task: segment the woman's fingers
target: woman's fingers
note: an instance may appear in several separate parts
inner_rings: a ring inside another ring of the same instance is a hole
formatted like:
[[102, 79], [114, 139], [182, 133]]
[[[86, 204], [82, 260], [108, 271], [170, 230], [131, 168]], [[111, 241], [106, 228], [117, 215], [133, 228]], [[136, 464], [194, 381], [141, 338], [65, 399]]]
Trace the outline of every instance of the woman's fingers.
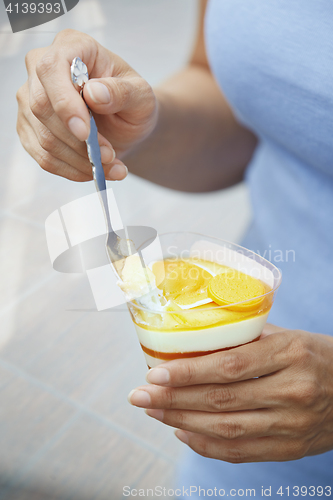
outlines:
[[241, 463], [258, 462], [275, 461], [296, 460], [302, 458], [306, 452], [305, 446], [300, 440], [287, 437], [280, 438], [268, 436], [269, 437], [232, 440], [220, 439], [207, 436], [198, 433], [194, 433], [181, 430], [177, 430], [175, 433], [177, 437], [194, 451], [202, 456], [220, 460], [232, 463]]
[[[30, 116], [30, 124], [35, 133], [41, 148], [49, 153], [54, 157], [70, 165], [85, 174], [91, 176], [91, 165], [88, 158], [86, 146], [84, 143], [85, 152], [84, 156], [78, 153], [78, 152], [59, 139], [46, 127], [35, 118], [36, 117]], [[102, 146], [103, 142], [102, 136], [99, 136], [99, 142], [101, 146], [101, 155], [102, 163], [107, 166], [107, 170], [109, 170], [109, 166], [115, 159], [115, 153], [112, 147]]]
[[[46, 140], [49, 147], [53, 146], [52, 142], [53, 136], [67, 145], [73, 150], [83, 157], [87, 158], [87, 154], [86, 145], [80, 141], [70, 132], [67, 129], [54, 111], [47, 95], [36, 74], [34, 78], [30, 77], [29, 82], [29, 97], [30, 109], [26, 111], [27, 117], [30, 122], [32, 127], [36, 129], [37, 136], [40, 135]], [[109, 141], [102, 135], [98, 134], [99, 145], [104, 147], [101, 151], [102, 157], [102, 163], [111, 163], [115, 158], [115, 153]], [[45, 127], [39, 127], [41, 123]], [[43, 131], [39, 134], [39, 130]]]
[[78, 170], [72, 166], [54, 157], [40, 146], [39, 142], [35, 133], [27, 121], [25, 124], [21, 120], [19, 133], [20, 135], [21, 143], [28, 153], [33, 157], [43, 170], [65, 177], [71, 180], [81, 182], [92, 180], [92, 174], [89, 175]]
[[[153, 92], [150, 86], [123, 61], [119, 57], [103, 48], [93, 39], [71, 30], [66, 30], [58, 35], [51, 46], [36, 63], [36, 74], [44, 89], [54, 111], [65, 126], [81, 141], [87, 139], [90, 127], [88, 111], [78, 92], [74, 89], [70, 75], [70, 66], [74, 57], [78, 56], [86, 63], [91, 80], [84, 87], [84, 96], [90, 108], [98, 114], [103, 115], [122, 113], [123, 117], [135, 125], [139, 124], [148, 119], [155, 109], [156, 105]], [[93, 79], [98, 64], [100, 68], [98, 81]]]
[[[67, 165], [84, 174], [83, 180], [87, 180], [92, 178], [90, 161], [88, 159], [86, 144], [79, 141], [70, 133], [64, 127], [60, 120], [54, 113], [51, 107], [46, 102], [44, 115], [37, 118], [31, 111], [28, 102], [27, 96], [29, 92], [28, 86], [26, 83], [17, 94], [17, 99], [19, 104], [18, 119], [18, 132], [23, 143], [21, 135], [24, 129], [31, 129], [33, 139], [31, 144], [25, 143], [25, 148], [38, 162], [37, 158], [44, 158], [44, 164], [43, 168], [53, 173], [64, 176], [66, 172], [72, 171], [71, 179], [81, 178], [77, 173], [63, 166]], [[115, 152], [109, 142], [98, 132], [98, 139], [101, 149], [101, 157], [107, 180], [121, 180], [127, 176], [127, 169], [121, 161], [115, 158]], [[42, 94], [43, 90], [39, 83], [40, 91]], [[39, 146], [35, 143], [37, 138]], [[59, 159], [62, 163], [55, 161]], [[58, 171], [59, 166], [63, 167]], [[47, 162], [47, 169], [45, 166]]]
[[265, 379], [260, 378], [247, 381], [228, 384], [211, 384], [177, 388], [156, 386], [157, 385], [142, 386], [131, 392], [129, 396], [130, 403], [136, 406], [145, 408], [168, 409], [199, 410], [210, 412], [222, 412], [245, 410], [264, 408], [277, 406], [280, 400], [279, 396], [279, 385], [273, 379], [269, 385]]
[[126, 166], [121, 160], [117, 159], [109, 166], [108, 165], [108, 169], [104, 168], [106, 180], [110, 180], [112, 181], [117, 180], [121, 180], [125, 179], [128, 173], [128, 170]]
[[[65, 144], [55, 138], [52, 139], [53, 146], [50, 151], [42, 147], [34, 129], [33, 129], [28, 121], [24, 116], [20, 116], [18, 122], [18, 131], [23, 146], [26, 150], [37, 162], [44, 170], [67, 178], [74, 181], [84, 182], [92, 179], [92, 170], [88, 158], [84, 158], [71, 149]], [[107, 180], [121, 180], [125, 178], [128, 172], [126, 167], [119, 159], [114, 159], [114, 155], [112, 154], [113, 161], [108, 164], [103, 166]], [[58, 157], [53, 155], [52, 151], [56, 153]], [[69, 158], [72, 163], [68, 163]]]
[[[88, 138], [90, 127], [88, 110], [79, 93], [74, 87], [71, 79], [70, 68], [73, 59], [78, 56], [83, 60], [88, 67], [88, 71], [94, 65], [98, 52], [98, 44], [94, 39], [73, 30], [64, 30], [57, 35], [53, 43], [39, 59], [35, 65], [35, 70], [39, 80], [43, 87], [54, 111], [68, 130], [76, 136], [78, 140], [82, 141]], [[36, 108], [39, 105], [37, 101]]]
[[85, 86], [83, 91], [85, 100], [90, 108], [98, 114], [118, 114], [123, 118], [135, 125], [141, 123], [143, 116], [149, 117], [154, 111], [156, 107], [155, 98], [152, 90], [149, 84], [139, 76], [131, 76], [127, 75], [125, 78], [116, 76], [112, 77], [89, 80]]
[[[29, 79], [29, 104], [30, 114], [46, 127], [53, 135], [73, 149], [82, 156], [86, 156], [86, 148], [84, 143], [75, 136], [72, 132], [67, 129], [55, 112], [43, 87], [36, 76]], [[33, 119], [28, 116], [33, 127], [37, 122], [33, 122]]]
[[209, 355], [166, 362], [153, 369], [149, 370], [146, 378], [149, 383], [160, 385], [176, 387], [212, 383], [228, 383], [251, 379], [255, 377], [259, 377], [273, 373], [284, 368], [290, 364], [290, 358], [288, 355], [288, 347], [293, 339], [282, 332], [281, 333], [270, 335], [263, 339], [256, 342], [225, 351], [220, 352]]
[[[306, 456], [325, 452], [332, 448], [330, 440], [330, 396], [332, 392], [327, 380], [330, 373], [332, 343], [330, 337], [301, 331], [287, 331], [273, 328], [265, 330], [266, 337], [257, 343], [240, 347], [228, 353], [224, 352], [191, 360], [191, 364], [182, 372], [188, 361], [163, 363], [149, 372], [148, 380], [158, 385], [141, 387], [129, 396], [133, 404], [146, 407], [148, 415], [166, 424], [183, 429], [183, 433], [177, 435], [195, 451], [207, 457], [234, 462], [293, 460]], [[216, 385], [216, 379], [221, 383]]]
[[208, 436], [215, 438], [222, 438], [226, 440], [244, 439], [281, 434], [279, 420], [280, 420], [273, 410], [261, 409], [263, 410], [219, 413], [209, 413], [197, 411], [164, 410], [158, 410], [146, 409], [146, 414], [170, 426], [197, 433], [203, 433]]
[[[70, 71], [72, 60], [79, 56], [87, 66], [89, 75], [91, 79], [85, 87], [84, 96], [94, 115], [99, 133], [99, 141], [106, 178], [110, 180], [120, 180], [127, 176], [127, 169], [123, 163], [115, 157], [115, 150], [119, 156], [146, 137], [155, 127], [157, 120], [157, 108], [155, 96], [150, 86], [123, 60], [103, 47], [88, 35], [72, 30], [64, 30], [57, 35], [50, 47], [30, 51], [25, 58], [29, 81], [18, 90], [17, 97], [19, 110], [17, 129], [22, 142], [36, 160], [41, 159], [43, 168], [58, 175], [66, 177], [84, 180], [91, 177], [91, 168], [88, 161], [86, 147], [83, 141], [87, 139], [90, 131], [90, 115], [86, 104], [72, 83]], [[28, 135], [33, 137], [31, 146], [24, 139]], [[23, 132], [29, 122], [31, 130]]]

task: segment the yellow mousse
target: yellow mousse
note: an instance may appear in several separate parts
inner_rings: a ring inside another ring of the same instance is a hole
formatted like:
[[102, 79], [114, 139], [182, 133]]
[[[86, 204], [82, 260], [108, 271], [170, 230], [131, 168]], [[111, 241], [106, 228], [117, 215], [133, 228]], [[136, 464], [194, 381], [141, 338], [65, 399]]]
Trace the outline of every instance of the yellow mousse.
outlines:
[[214, 327], [237, 322], [267, 314], [272, 304], [273, 299], [270, 287], [259, 280], [234, 269], [210, 261], [187, 259], [168, 259], [156, 262], [151, 266], [158, 288], [168, 303], [163, 308], [163, 312], [151, 312], [141, 308], [131, 307], [134, 322], [142, 328], [157, 330], [190, 330]]

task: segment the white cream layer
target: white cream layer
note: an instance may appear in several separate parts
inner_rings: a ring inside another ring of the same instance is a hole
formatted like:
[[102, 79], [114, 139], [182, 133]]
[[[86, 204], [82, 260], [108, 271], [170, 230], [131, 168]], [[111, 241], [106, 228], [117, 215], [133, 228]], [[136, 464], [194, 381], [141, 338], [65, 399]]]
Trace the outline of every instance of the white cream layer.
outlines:
[[249, 342], [259, 336], [267, 320], [269, 312], [267, 313], [237, 322], [200, 329], [188, 330], [172, 330], [168, 331], [156, 330], [149, 330], [141, 327], [134, 323], [140, 343], [147, 348], [155, 351], [169, 353], [194, 352], [198, 351], [201, 352], [215, 350], [235, 346]]

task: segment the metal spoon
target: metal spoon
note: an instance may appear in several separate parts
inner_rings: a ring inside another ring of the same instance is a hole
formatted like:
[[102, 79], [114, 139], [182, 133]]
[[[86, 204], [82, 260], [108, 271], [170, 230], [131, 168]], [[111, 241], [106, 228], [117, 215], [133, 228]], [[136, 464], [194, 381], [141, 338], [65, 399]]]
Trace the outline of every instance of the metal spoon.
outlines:
[[[119, 279], [121, 279], [121, 272], [124, 264], [125, 258], [136, 252], [135, 246], [131, 240], [122, 238], [118, 236], [112, 227], [108, 205], [105, 177], [101, 159], [100, 147], [98, 141], [98, 133], [95, 121], [89, 108], [88, 108], [90, 116], [90, 134], [86, 141], [88, 157], [92, 167], [92, 171], [96, 189], [100, 199], [105, 219], [107, 231], [106, 246], [107, 253], [110, 263]], [[85, 84], [89, 79], [87, 67], [79, 57], [73, 59], [71, 66], [71, 78], [75, 88], [79, 91], [83, 99], [83, 88]]]

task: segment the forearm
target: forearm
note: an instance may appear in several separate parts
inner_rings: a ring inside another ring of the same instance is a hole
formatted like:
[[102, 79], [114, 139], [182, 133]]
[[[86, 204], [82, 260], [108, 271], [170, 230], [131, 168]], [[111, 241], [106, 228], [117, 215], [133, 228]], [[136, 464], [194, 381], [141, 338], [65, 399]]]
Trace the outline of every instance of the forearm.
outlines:
[[129, 168], [130, 172], [161, 185], [175, 189], [195, 192], [216, 190], [233, 185], [242, 179], [245, 168], [251, 157], [256, 144], [256, 137], [236, 121], [226, 101], [208, 68], [202, 65], [190, 64], [189, 66], [160, 86], [155, 91], [159, 106], [157, 125], [149, 137], [121, 158]]

